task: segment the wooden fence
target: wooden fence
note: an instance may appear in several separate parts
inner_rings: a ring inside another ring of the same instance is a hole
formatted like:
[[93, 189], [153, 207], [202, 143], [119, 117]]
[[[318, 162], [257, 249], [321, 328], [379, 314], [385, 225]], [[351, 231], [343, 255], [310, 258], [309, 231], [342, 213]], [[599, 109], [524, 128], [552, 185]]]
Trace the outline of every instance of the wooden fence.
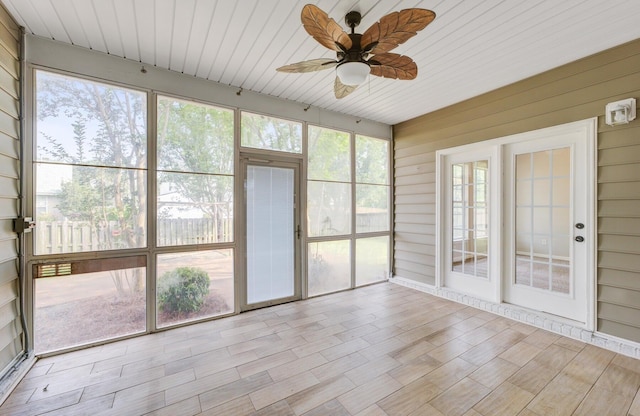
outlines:
[[229, 242], [233, 241], [233, 224], [232, 219], [227, 219], [217, 220], [213, 218], [203, 218], [199, 219], [158, 219], [157, 231], [158, 245], [163, 246], [199, 244], [206, 244], [222, 242]]
[[[103, 226], [99, 227], [88, 221], [38, 221], [35, 231], [36, 254], [41, 255], [63, 253], [81, 252], [130, 248], [126, 236], [122, 235], [117, 221], [112, 221]], [[156, 228], [158, 246], [168, 246], [217, 243], [233, 241], [233, 219], [196, 218], [198, 219], [159, 219]], [[359, 232], [383, 230], [388, 229], [388, 217], [386, 213], [356, 214], [357, 228]], [[141, 240], [145, 241], [143, 234]]]
[[[116, 221], [112, 221], [103, 226], [97, 226], [88, 221], [39, 221], [35, 229], [35, 253], [39, 255], [62, 253], [79, 252], [130, 248], [126, 236], [122, 235], [119, 225]], [[231, 219], [219, 220], [208, 218], [199, 219], [159, 219], [157, 226], [158, 246], [164, 246], [202, 244], [233, 241], [233, 225]]]

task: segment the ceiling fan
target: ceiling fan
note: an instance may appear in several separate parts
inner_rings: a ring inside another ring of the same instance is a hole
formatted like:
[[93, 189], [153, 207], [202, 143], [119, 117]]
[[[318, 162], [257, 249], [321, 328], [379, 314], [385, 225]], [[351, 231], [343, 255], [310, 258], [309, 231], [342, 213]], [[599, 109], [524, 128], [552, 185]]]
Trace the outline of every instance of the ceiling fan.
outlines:
[[417, 65], [410, 57], [388, 52], [411, 38], [435, 19], [435, 13], [430, 10], [416, 8], [406, 9], [386, 15], [362, 34], [355, 33], [355, 28], [361, 23], [361, 14], [355, 10], [346, 14], [345, 21], [352, 31], [348, 35], [333, 19], [315, 5], [307, 4], [302, 8], [301, 19], [307, 32], [322, 45], [329, 49], [337, 52], [337, 59], [320, 58], [291, 64], [277, 68], [278, 72], [297, 73], [312, 72], [336, 67], [336, 76], [334, 84], [335, 97], [339, 99], [346, 97], [365, 81], [369, 74], [381, 77], [408, 80], [417, 78]]

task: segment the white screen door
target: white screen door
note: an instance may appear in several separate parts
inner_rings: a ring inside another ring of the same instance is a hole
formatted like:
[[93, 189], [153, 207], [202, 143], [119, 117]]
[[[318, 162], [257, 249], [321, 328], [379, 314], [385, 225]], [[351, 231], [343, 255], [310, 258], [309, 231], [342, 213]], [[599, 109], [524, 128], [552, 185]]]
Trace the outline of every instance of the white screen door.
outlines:
[[592, 175], [590, 152], [592, 145], [591, 136], [582, 131], [556, 132], [552, 130], [547, 137], [539, 137], [533, 140], [507, 145], [505, 149], [505, 176], [511, 179], [505, 183], [505, 213], [504, 244], [505, 275], [504, 298], [506, 302], [586, 323], [592, 268], [592, 197], [590, 179]]
[[245, 195], [246, 209], [246, 295], [245, 306], [255, 307], [287, 301], [297, 297], [299, 292], [299, 285], [296, 279], [297, 257], [296, 253], [298, 224], [297, 217], [297, 199], [298, 169], [297, 165], [277, 164], [253, 164], [249, 163], [245, 164], [246, 191]]

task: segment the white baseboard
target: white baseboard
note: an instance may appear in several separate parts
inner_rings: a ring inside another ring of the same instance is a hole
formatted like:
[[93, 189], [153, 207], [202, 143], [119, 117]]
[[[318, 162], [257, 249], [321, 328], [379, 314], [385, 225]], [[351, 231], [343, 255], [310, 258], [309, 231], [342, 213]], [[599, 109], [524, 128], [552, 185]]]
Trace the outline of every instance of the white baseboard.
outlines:
[[517, 321], [521, 322], [590, 344], [616, 352], [633, 358], [640, 359], [640, 344], [635, 342], [598, 332], [590, 331], [544, 313], [522, 308], [508, 304], [492, 302], [454, 291], [450, 289], [437, 287], [398, 276], [394, 276], [389, 279], [390, 282], [436, 296], [483, 310]]

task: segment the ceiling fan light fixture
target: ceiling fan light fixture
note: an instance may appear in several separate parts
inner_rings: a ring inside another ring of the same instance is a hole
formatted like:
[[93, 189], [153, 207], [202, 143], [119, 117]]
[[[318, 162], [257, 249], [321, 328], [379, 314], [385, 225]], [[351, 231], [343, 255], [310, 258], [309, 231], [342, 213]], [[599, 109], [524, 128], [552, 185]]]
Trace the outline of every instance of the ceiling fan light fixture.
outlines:
[[345, 62], [337, 66], [336, 71], [341, 82], [345, 85], [359, 85], [365, 82], [371, 69], [368, 63], [356, 61], [351, 61], [349, 62]]
[[410, 57], [388, 52], [413, 37], [437, 17], [433, 11], [419, 8], [411, 8], [389, 13], [372, 25], [363, 33], [354, 33], [361, 20], [361, 14], [357, 11], [350, 11], [345, 17], [345, 23], [351, 28], [351, 34], [347, 33], [325, 12], [313, 4], [306, 4], [301, 10], [301, 21], [307, 33], [323, 46], [337, 54], [336, 59], [312, 59], [283, 66], [275, 69], [280, 72], [293, 73], [302, 73], [318, 71], [330, 68], [336, 68], [336, 75], [334, 79], [334, 94], [337, 99], [344, 98], [366, 81], [369, 75], [402, 80], [411, 80], [417, 77], [417, 65]]

